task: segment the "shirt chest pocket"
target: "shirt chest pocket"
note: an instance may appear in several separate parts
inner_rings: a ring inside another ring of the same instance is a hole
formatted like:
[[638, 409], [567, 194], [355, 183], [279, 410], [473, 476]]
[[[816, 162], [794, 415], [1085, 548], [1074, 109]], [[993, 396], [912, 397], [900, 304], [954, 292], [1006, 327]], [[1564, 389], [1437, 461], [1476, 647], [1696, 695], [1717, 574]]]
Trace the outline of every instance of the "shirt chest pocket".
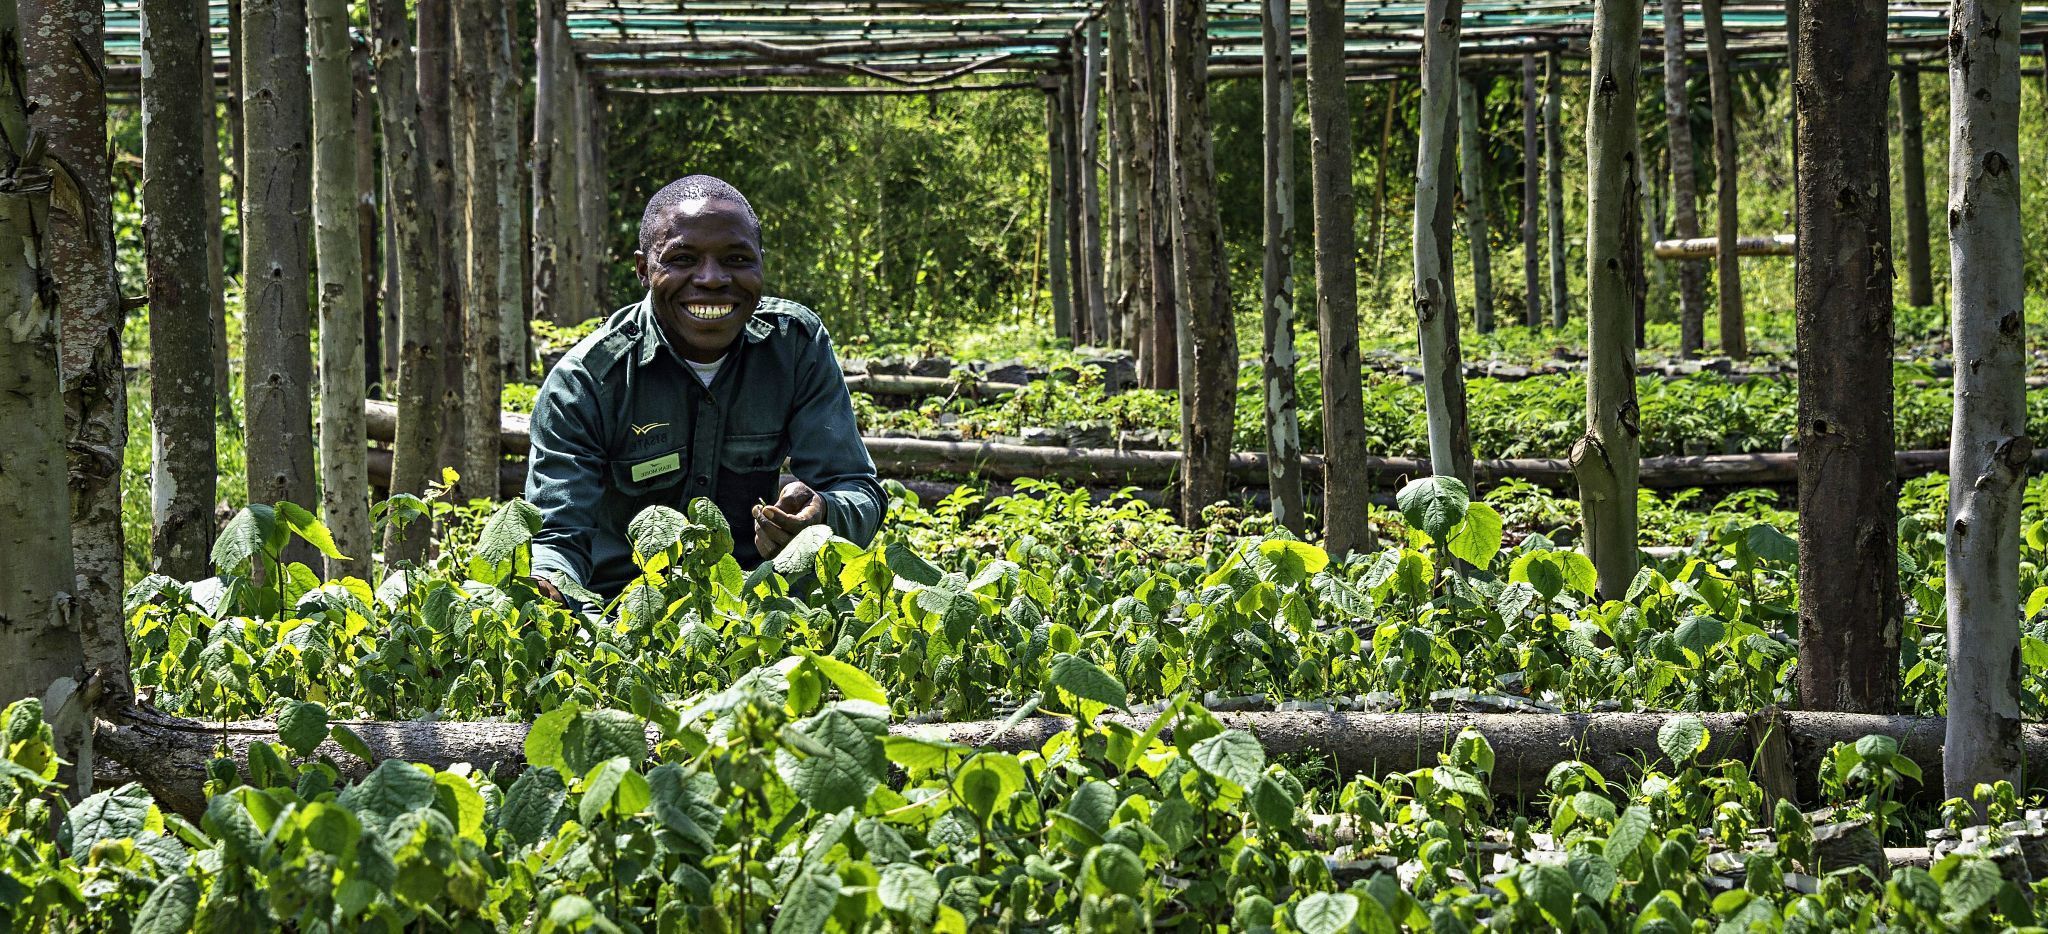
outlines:
[[659, 498], [680, 485], [687, 475], [688, 453], [687, 449], [677, 449], [636, 458], [616, 460], [611, 464], [613, 486], [629, 498], [642, 503]]
[[736, 474], [752, 474], [778, 471], [785, 457], [781, 433], [760, 433], [756, 434], [727, 434], [720, 456], [720, 465], [724, 470]]

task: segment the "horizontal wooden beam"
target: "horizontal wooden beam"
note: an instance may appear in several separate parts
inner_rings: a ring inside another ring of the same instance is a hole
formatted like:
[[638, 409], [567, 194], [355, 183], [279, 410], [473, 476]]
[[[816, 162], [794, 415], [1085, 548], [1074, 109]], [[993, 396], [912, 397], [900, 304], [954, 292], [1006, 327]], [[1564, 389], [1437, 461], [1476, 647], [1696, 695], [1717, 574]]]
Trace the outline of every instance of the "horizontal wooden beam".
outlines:
[[[1715, 258], [1719, 252], [1719, 242], [1717, 237], [1697, 237], [1685, 239], [1662, 240], [1655, 242], [1654, 251], [1656, 258], [1668, 260], [1699, 260]], [[1738, 238], [1736, 248], [1737, 256], [1793, 256], [1796, 243], [1796, 235], [1788, 234], [1746, 236]]]

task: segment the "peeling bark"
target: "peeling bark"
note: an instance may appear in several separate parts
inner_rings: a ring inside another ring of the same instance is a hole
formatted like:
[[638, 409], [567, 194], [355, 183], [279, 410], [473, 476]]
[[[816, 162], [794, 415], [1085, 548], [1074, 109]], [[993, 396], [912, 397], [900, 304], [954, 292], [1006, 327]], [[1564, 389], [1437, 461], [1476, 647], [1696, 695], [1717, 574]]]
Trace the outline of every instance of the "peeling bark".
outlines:
[[1459, 351], [1458, 320], [1451, 249], [1454, 178], [1455, 129], [1457, 125], [1458, 80], [1457, 65], [1462, 0], [1428, 0], [1425, 16], [1425, 36], [1421, 53], [1421, 96], [1413, 216], [1413, 306], [1417, 323], [1431, 461], [1438, 474], [1455, 477], [1470, 489], [1473, 482], [1463, 369]]
[[101, 62], [105, 28], [103, 6], [95, 0], [25, 0], [19, 8], [28, 126], [46, 140], [45, 162], [52, 184], [47, 216], [42, 225], [44, 257], [57, 304], [70, 488], [72, 557], [76, 579], [71, 598], [89, 662], [126, 685], [128, 656], [122, 609], [124, 558], [120, 505], [121, 467], [128, 429], [125, 381], [121, 358], [122, 311], [114, 258], [104, 77]]
[[[60, 373], [58, 298], [51, 286], [42, 233], [52, 197], [31, 184], [23, 196], [0, 197], [0, 427], [8, 438], [0, 453], [0, 545], [8, 559], [0, 562], [0, 703], [41, 695], [58, 678], [81, 674], [86, 657], [74, 616], [75, 581], [65, 447], [67, 436]], [[0, 137], [12, 142], [29, 139], [18, 6], [0, 2]], [[35, 151], [19, 152], [9, 146], [0, 153], [0, 170], [31, 182], [50, 177]]]
[[1641, 466], [1635, 374], [1634, 332], [1636, 283], [1624, 255], [1630, 248], [1626, 219], [1638, 209], [1637, 84], [1640, 67], [1641, 6], [1617, 0], [1597, 0], [1594, 10], [1587, 117], [1588, 213], [1587, 217], [1588, 361], [1586, 433], [1574, 446], [1571, 458], [1579, 483], [1587, 553], [1595, 568], [1599, 596], [1617, 600], [1625, 594], [1638, 569], [1637, 484]]
[[1946, 794], [1967, 797], [1976, 784], [2018, 778], [2021, 766], [2019, 692], [2019, 536], [2025, 472], [2032, 448], [2026, 434], [2023, 245], [2020, 222], [2019, 124], [2020, 86], [2020, 4], [2015, 0], [1956, 0], [1953, 6], [1950, 58], [1949, 208], [1952, 340], [1956, 361], [1946, 568], [1949, 647]]
[[1293, 257], [1293, 122], [1294, 110], [1287, 0], [1264, 0], [1262, 7], [1263, 226], [1262, 277], [1263, 338], [1261, 364], [1270, 490], [1275, 524], [1299, 536], [1305, 531], [1303, 488], [1295, 377]]
[[1323, 410], [1324, 464], [1323, 545], [1335, 557], [1372, 547], [1373, 535], [1368, 523], [1369, 477], [1363, 465], [1366, 455], [1357, 313], [1357, 255], [1349, 104], [1344, 83], [1342, 0], [1307, 0], [1307, 89], [1310, 117], [1315, 281]]
[[205, 7], [201, 0], [152, 0], [143, 6], [143, 198], [150, 349], [152, 571], [185, 581], [212, 577], [210, 554], [214, 537], [216, 490], [214, 282], [209, 270], [218, 250], [218, 182], [207, 177], [210, 161], [203, 155], [217, 144], [204, 133], [210, 126], [211, 97], [193, 93], [196, 87], [211, 87], [212, 75], [203, 69], [206, 59]]

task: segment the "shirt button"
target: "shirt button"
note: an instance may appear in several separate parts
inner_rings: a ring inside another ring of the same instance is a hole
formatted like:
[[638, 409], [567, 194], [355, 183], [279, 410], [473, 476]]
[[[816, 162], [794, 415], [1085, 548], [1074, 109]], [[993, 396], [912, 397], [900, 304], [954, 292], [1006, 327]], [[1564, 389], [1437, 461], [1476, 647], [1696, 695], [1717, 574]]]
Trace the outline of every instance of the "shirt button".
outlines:
[[707, 484], [707, 478], [700, 475], [695, 480], [696, 485], [703, 486]]

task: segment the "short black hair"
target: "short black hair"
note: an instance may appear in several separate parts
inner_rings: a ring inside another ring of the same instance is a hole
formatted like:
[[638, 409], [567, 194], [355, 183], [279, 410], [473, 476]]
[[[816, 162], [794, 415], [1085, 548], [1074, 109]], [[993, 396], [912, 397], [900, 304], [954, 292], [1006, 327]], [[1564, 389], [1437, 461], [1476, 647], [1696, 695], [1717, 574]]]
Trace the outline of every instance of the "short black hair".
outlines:
[[647, 204], [642, 217], [638, 234], [639, 250], [644, 253], [651, 251], [654, 245], [653, 239], [659, 223], [677, 205], [687, 200], [720, 201], [738, 204], [753, 227], [758, 242], [760, 234], [760, 222], [745, 196], [730, 184], [716, 177], [705, 175], [691, 175], [671, 182], [656, 192]]

